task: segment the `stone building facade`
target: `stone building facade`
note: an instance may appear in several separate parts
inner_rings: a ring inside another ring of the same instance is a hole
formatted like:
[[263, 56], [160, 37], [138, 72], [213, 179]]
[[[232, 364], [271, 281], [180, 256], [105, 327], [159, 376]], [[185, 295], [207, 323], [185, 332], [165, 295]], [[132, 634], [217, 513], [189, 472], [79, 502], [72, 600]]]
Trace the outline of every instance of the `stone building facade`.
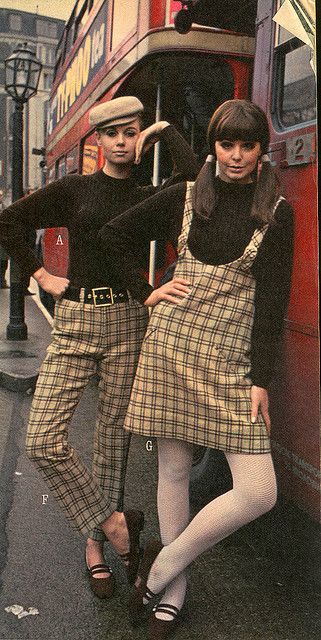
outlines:
[[4, 61], [20, 43], [26, 42], [31, 45], [35, 51], [37, 57], [43, 65], [37, 94], [30, 99], [24, 106], [24, 191], [36, 189], [42, 186], [45, 180], [45, 168], [40, 166], [42, 156], [32, 154], [32, 149], [42, 149], [45, 144], [47, 120], [48, 100], [53, 78], [55, 59], [55, 51], [64, 27], [64, 21], [54, 18], [22, 11], [0, 8], [0, 120], [1, 124], [0, 133], [0, 188], [4, 193], [5, 204], [9, 204], [11, 200], [11, 154], [13, 101], [5, 91], [5, 72]]

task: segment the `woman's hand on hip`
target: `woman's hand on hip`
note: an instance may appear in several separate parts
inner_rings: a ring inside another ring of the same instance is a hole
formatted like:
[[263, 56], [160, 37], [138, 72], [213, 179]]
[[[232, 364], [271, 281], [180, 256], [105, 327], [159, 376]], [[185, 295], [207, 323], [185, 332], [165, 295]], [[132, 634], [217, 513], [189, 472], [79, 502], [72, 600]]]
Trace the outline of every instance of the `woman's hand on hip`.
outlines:
[[36, 280], [42, 289], [53, 296], [55, 300], [57, 300], [62, 297], [68, 287], [70, 282], [67, 278], [55, 276], [46, 271], [42, 266], [41, 268], [34, 273], [33, 276]]
[[143, 155], [150, 149], [150, 147], [158, 141], [162, 130], [170, 124], [166, 121], [160, 121], [148, 127], [141, 132], [136, 143], [135, 164], [139, 164]]
[[189, 282], [181, 278], [174, 278], [160, 287], [154, 290], [150, 295], [144, 302], [145, 306], [149, 306], [153, 307], [157, 305], [160, 301], [165, 300], [171, 302], [175, 304], [179, 304], [182, 298], [186, 297], [190, 292], [189, 288], [190, 284]]
[[255, 423], [257, 419], [259, 410], [263, 418], [269, 435], [270, 434], [271, 424], [269, 413], [269, 402], [267, 389], [253, 385], [251, 388], [251, 422]]

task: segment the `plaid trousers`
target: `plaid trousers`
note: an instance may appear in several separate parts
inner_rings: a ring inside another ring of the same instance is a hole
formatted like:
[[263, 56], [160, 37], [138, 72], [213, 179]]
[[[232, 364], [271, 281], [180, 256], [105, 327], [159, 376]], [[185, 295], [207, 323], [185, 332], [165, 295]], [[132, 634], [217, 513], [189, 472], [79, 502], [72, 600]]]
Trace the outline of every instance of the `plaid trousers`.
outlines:
[[[67, 518], [74, 527], [97, 540], [104, 540], [104, 535], [99, 525], [116, 510], [122, 502], [129, 442], [129, 437], [123, 429], [123, 425], [139, 354], [148, 319], [148, 309], [134, 300], [105, 307], [97, 307], [79, 302], [62, 299], [56, 303], [52, 340], [41, 368], [31, 408], [26, 445], [27, 455], [36, 465], [63, 509]], [[99, 375], [99, 398], [95, 429], [92, 472], [88, 469], [68, 440], [69, 424], [86, 385], [95, 372]]]

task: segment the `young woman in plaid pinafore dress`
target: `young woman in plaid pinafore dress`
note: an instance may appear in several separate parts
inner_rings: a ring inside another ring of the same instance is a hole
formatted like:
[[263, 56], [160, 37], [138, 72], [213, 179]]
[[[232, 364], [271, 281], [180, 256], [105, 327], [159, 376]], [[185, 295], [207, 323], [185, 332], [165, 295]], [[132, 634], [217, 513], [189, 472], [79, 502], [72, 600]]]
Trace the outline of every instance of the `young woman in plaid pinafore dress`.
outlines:
[[[244, 100], [231, 100], [220, 106], [212, 116], [208, 134], [210, 146], [218, 165], [219, 178], [214, 178], [212, 163], [206, 162], [195, 184], [190, 183], [170, 190], [174, 212], [169, 210], [165, 194], [151, 198], [143, 207], [135, 207], [107, 225], [101, 234], [104, 241], [112, 235], [113, 257], [122, 269], [134, 297], [141, 299], [140, 277], [132, 247], [137, 245], [137, 237], [148, 234], [151, 239], [163, 238], [167, 223], [167, 237], [173, 239], [179, 218], [178, 259], [173, 280], [157, 289], [145, 291], [145, 305], [154, 307], [144, 341], [124, 428], [139, 434], [157, 437], [159, 462], [158, 509], [163, 548], [156, 540], [148, 544], [130, 605], [132, 619], [137, 623], [147, 602], [156, 594], [165, 591], [150, 619], [149, 636], [151, 640], [167, 637], [176, 624], [185, 596], [186, 587], [185, 568], [201, 553], [243, 525], [272, 508], [276, 499], [276, 482], [270, 450], [270, 424], [267, 389], [289, 291], [292, 220], [290, 208], [280, 196], [278, 182], [268, 160], [269, 129], [265, 114], [258, 107]], [[189, 478], [194, 443], [224, 451], [233, 477], [233, 489], [212, 501], [189, 522]], [[234, 199], [237, 217], [230, 208], [227, 213], [230, 218], [220, 218], [224, 199]], [[184, 190], [185, 202], [179, 217], [177, 201]], [[266, 345], [273, 355], [263, 355]]]

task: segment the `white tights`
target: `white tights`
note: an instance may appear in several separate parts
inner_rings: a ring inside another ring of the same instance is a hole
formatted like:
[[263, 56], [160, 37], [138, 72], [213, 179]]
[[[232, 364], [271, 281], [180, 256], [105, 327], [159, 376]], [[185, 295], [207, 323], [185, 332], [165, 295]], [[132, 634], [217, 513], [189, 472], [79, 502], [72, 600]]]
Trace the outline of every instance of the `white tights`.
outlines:
[[[174, 605], [180, 610], [184, 601], [186, 588], [185, 568], [202, 553], [244, 525], [268, 511], [274, 506], [276, 499], [276, 481], [271, 454], [239, 454], [225, 453], [233, 478], [233, 489], [211, 501], [197, 514], [189, 524], [189, 480], [192, 461], [193, 446], [188, 443], [171, 439], [158, 439], [159, 480], [158, 485], [158, 514], [162, 541], [165, 546], [156, 558], [149, 575], [148, 587], [153, 593], [158, 593], [167, 587], [161, 601]], [[166, 614], [160, 614], [156, 616], [166, 618]]]

